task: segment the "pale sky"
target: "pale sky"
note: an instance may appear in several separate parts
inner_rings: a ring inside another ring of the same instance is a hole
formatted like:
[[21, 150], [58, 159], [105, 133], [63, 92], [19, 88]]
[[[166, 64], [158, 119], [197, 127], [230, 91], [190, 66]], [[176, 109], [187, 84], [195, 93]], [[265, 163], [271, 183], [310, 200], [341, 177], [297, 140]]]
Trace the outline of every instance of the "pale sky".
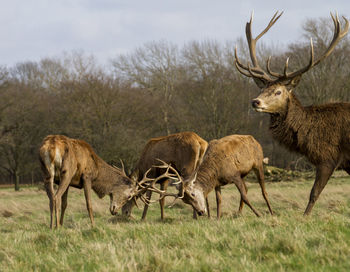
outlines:
[[232, 41], [244, 36], [245, 23], [249, 20], [250, 14], [254, 10], [254, 19], [253, 32], [258, 33], [264, 28], [276, 10], [284, 11], [284, 14], [264, 38], [265, 42], [273, 41], [278, 44], [286, 44], [300, 39], [302, 31], [301, 25], [307, 18], [316, 19], [322, 17], [330, 17], [329, 12], [336, 11], [350, 19], [350, 0], [291, 0], [287, 1], [247, 0], [238, 1], [232, 0], [101, 0], [0, 0], [1, 11], [0, 22], [0, 32], [2, 39], [0, 43], [0, 65], [11, 66], [18, 62], [31, 61], [36, 61], [46, 57], [59, 57], [63, 52], [80, 51], [93, 55], [103, 64], [120, 54], [128, 53], [148, 42], [166, 40], [181, 47], [187, 42], [195, 40], [200, 41], [209, 39], [221, 42]]

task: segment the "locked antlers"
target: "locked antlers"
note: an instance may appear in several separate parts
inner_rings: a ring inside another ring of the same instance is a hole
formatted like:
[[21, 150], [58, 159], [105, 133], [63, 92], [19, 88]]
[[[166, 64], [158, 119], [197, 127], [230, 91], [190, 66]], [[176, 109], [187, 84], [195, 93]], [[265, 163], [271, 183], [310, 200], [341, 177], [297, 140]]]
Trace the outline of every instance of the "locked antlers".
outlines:
[[[154, 166], [147, 170], [143, 177], [140, 181], [137, 181], [137, 190], [135, 194], [147, 205], [151, 203], [159, 201], [165, 197], [170, 196], [174, 197], [174, 201], [179, 198], [184, 198], [184, 187], [183, 180], [180, 175], [175, 168], [161, 160], [157, 159], [162, 164]], [[181, 189], [179, 193], [170, 193], [166, 191], [158, 189], [155, 184], [162, 179], [173, 179], [178, 180], [174, 184], [181, 184]], [[147, 176], [152, 169], [153, 168], [158, 168], [165, 169], [165, 172], [159, 176], [155, 178], [151, 178]], [[150, 191], [158, 193], [160, 195], [158, 199], [154, 200], [149, 200], [142, 195], [147, 191]]]

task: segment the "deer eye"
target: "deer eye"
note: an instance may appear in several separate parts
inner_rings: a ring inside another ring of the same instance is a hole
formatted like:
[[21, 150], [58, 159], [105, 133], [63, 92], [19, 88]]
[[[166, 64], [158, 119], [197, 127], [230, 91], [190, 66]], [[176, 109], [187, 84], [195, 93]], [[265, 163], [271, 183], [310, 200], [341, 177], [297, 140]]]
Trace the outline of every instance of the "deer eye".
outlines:
[[281, 93], [281, 91], [277, 91], [276, 90], [275, 95], [280, 95]]
[[195, 193], [191, 193], [191, 196], [194, 197], [195, 197]]

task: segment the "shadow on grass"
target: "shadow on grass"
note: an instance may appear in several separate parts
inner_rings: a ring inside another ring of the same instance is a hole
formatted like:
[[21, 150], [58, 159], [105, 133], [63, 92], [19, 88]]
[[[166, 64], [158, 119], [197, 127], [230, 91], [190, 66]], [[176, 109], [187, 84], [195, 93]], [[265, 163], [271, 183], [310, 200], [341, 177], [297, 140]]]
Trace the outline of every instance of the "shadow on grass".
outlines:
[[141, 220], [138, 220], [132, 216], [128, 217], [127, 216], [119, 215], [118, 214], [108, 219], [108, 223], [116, 224], [123, 223], [137, 223]]
[[154, 221], [158, 223], [170, 224], [174, 222], [179, 220], [179, 219], [168, 217], [164, 218], [163, 220], [160, 218], [158, 218]]

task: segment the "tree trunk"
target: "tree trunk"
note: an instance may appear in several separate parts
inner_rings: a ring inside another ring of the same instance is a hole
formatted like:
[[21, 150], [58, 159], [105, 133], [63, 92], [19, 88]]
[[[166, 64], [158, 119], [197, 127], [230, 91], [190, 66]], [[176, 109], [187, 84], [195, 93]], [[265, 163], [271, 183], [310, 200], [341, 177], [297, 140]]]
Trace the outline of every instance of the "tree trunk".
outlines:
[[165, 124], [166, 134], [169, 135], [171, 134], [169, 126], [168, 113], [168, 112], [165, 108], [163, 111], [163, 119]]
[[20, 187], [19, 186], [20, 178], [18, 173], [16, 171], [15, 176], [15, 191], [19, 191]]

